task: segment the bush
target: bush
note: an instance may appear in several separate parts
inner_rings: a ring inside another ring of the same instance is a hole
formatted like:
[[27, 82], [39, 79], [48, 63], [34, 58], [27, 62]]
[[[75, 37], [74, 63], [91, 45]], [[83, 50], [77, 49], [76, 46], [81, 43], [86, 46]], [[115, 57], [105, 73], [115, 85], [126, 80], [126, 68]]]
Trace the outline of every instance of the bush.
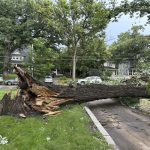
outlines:
[[67, 80], [67, 77], [65, 76], [61, 76], [63, 77], [59, 77], [59, 80], [64, 80], [62, 81]]
[[15, 74], [9, 74], [5, 76], [4, 77], [5, 80], [13, 79], [17, 78], [17, 75]]
[[107, 71], [104, 71], [101, 78], [103, 79], [101, 80], [109, 80], [110, 76], [111, 78], [112, 72], [109, 70], [105, 70]]
[[68, 78], [65, 76], [60, 77], [58, 79], [58, 83], [60, 84], [64, 84], [62, 85], [70, 83], [71, 79], [72, 78]]
[[88, 72], [88, 76], [100, 76], [100, 71], [97, 69], [90, 69]]
[[139, 104], [139, 98], [129, 97], [122, 97], [118, 99], [122, 102], [120, 103], [122, 103], [127, 106], [135, 106], [138, 102]]

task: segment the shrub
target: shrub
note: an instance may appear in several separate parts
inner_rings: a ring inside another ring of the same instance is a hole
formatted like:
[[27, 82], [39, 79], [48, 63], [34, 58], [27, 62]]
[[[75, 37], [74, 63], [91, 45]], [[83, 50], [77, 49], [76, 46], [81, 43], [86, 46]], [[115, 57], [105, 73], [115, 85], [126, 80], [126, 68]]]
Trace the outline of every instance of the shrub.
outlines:
[[12, 73], [13, 74], [9, 74], [5, 76], [4, 77], [5, 80], [12, 79], [18, 78], [17, 77], [17, 75]]
[[120, 97], [119, 99], [121, 102], [122, 103], [128, 106], [135, 106], [138, 102], [139, 104], [139, 98], [131, 97]]

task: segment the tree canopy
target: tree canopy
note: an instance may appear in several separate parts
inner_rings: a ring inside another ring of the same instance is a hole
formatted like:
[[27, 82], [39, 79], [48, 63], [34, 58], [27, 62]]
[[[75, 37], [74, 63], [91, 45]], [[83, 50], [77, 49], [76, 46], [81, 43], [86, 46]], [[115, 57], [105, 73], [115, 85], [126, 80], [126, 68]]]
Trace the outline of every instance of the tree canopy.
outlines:
[[[58, 52], [62, 45], [66, 47], [68, 55], [70, 56], [73, 61], [72, 65], [73, 69], [72, 73], [74, 78], [75, 78], [76, 65], [78, 56], [81, 57], [86, 53], [92, 54], [92, 51], [98, 55], [96, 56], [93, 55], [94, 59], [103, 59], [104, 55], [102, 54], [105, 49], [104, 39], [105, 37], [104, 31], [109, 21], [109, 11], [102, 2], [99, 2], [95, 0], [76, 0], [78, 1], [70, 0], [59, 0], [54, 2], [45, 0], [19, 0], [2, 0], [0, 3], [0, 46], [2, 47], [1, 52], [4, 51], [4, 71], [7, 71], [8, 67], [10, 63], [10, 58], [11, 52], [17, 48], [21, 48], [26, 45], [34, 44], [34, 38], [39, 40], [44, 39], [44, 47], [49, 48], [53, 50]], [[93, 45], [95, 40], [97, 46], [97, 47]], [[90, 46], [87, 44], [91, 43]], [[41, 51], [45, 51], [41, 49]], [[87, 64], [89, 64], [90, 60]]]
[[[100, 40], [101, 36], [102, 38], [104, 34], [104, 32], [103, 32], [107, 25], [109, 21], [109, 12], [102, 3], [97, 1], [91, 0], [78, 0], [76, 1], [72, 0], [66, 1], [68, 0], [58, 0], [60, 1], [56, 1], [53, 5], [54, 19], [56, 31], [59, 33], [59, 38], [61, 42], [61, 44], [67, 47], [68, 52], [72, 57], [73, 63], [72, 67], [73, 67], [72, 71], [73, 79], [75, 79], [76, 65], [78, 54], [79, 56], [83, 56], [88, 52], [85, 45], [89, 44], [89, 42], [92, 42], [95, 37]], [[99, 46], [99, 50], [102, 50]]]
[[139, 14], [139, 17], [147, 16], [148, 20], [148, 23], [150, 23], [150, 1], [148, 0], [134, 0], [131, 2], [130, 2], [126, 0], [124, 2], [123, 0], [120, 6], [115, 6], [113, 10], [112, 8], [112, 14], [111, 12], [112, 16], [110, 17], [115, 16], [116, 16], [121, 13], [122, 13], [122, 12], [126, 14], [128, 13], [132, 16], [131, 17], [136, 13], [138, 16]]
[[141, 26], [133, 26], [130, 31], [123, 33], [122, 33], [118, 36], [118, 40], [111, 45], [110, 47], [112, 54], [112, 58], [117, 62], [123, 61], [126, 60], [130, 60], [136, 63], [141, 59], [149, 60], [150, 59], [149, 50], [149, 41], [150, 37], [149, 36], [145, 36], [140, 33], [140, 31], [144, 28]]

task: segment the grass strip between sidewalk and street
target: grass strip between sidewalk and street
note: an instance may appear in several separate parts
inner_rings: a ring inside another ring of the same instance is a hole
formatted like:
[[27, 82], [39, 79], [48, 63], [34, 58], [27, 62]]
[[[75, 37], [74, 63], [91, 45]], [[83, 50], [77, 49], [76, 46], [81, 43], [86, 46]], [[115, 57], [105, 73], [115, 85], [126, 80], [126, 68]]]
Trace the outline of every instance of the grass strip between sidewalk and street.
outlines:
[[[93, 130], [93, 125], [91, 121], [85, 112], [85, 110], [78, 105], [74, 106], [69, 105], [62, 108], [62, 114], [44, 119], [40, 116], [36, 116], [28, 117], [25, 119], [9, 116], [0, 116], [0, 136], [8, 138], [8, 143], [5, 145], [0, 145], [0, 150], [10, 150], [14, 149], [19, 150], [25, 150], [29, 149], [34, 150], [111, 150], [110, 146], [106, 142], [101, 134], [97, 131]], [[6, 90], [0, 90], [0, 99], [2, 99], [4, 93], [9, 92]], [[15, 93], [15, 90], [12, 91]]]

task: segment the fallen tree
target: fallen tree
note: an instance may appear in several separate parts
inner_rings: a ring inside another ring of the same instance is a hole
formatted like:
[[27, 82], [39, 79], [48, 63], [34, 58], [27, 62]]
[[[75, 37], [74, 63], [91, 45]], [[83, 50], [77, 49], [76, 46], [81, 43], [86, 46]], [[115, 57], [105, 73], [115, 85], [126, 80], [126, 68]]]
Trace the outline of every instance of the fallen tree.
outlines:
[[59, 106], [62, 105], [70, 103], [82, 103], [95, 100], [102, 99], [110, 98], [127, 97], [149, 97], [149, 95], [145, 86], [123, 85], [97, 85], [87, 85], [74, 87], [64, 86], [54, 85], [48, 86], [44, 84], [39, 82], [33, 78], [27, 72], [20, 68], [15, 66], [16, 74], [18, 75], [19, 81], [19, 86], [20, 90], [17, 94], [16, 97], [12, 100], [11, 98], [11, 94], [5, 94], [1, 102], [0, 103], [0, 115], [9, 114], [18, 114], [23, 117], [24, 117], [33, 113], [42, 113], [46, 115], [54, 115], [60, 113], [60, 111], [58, 111]]

